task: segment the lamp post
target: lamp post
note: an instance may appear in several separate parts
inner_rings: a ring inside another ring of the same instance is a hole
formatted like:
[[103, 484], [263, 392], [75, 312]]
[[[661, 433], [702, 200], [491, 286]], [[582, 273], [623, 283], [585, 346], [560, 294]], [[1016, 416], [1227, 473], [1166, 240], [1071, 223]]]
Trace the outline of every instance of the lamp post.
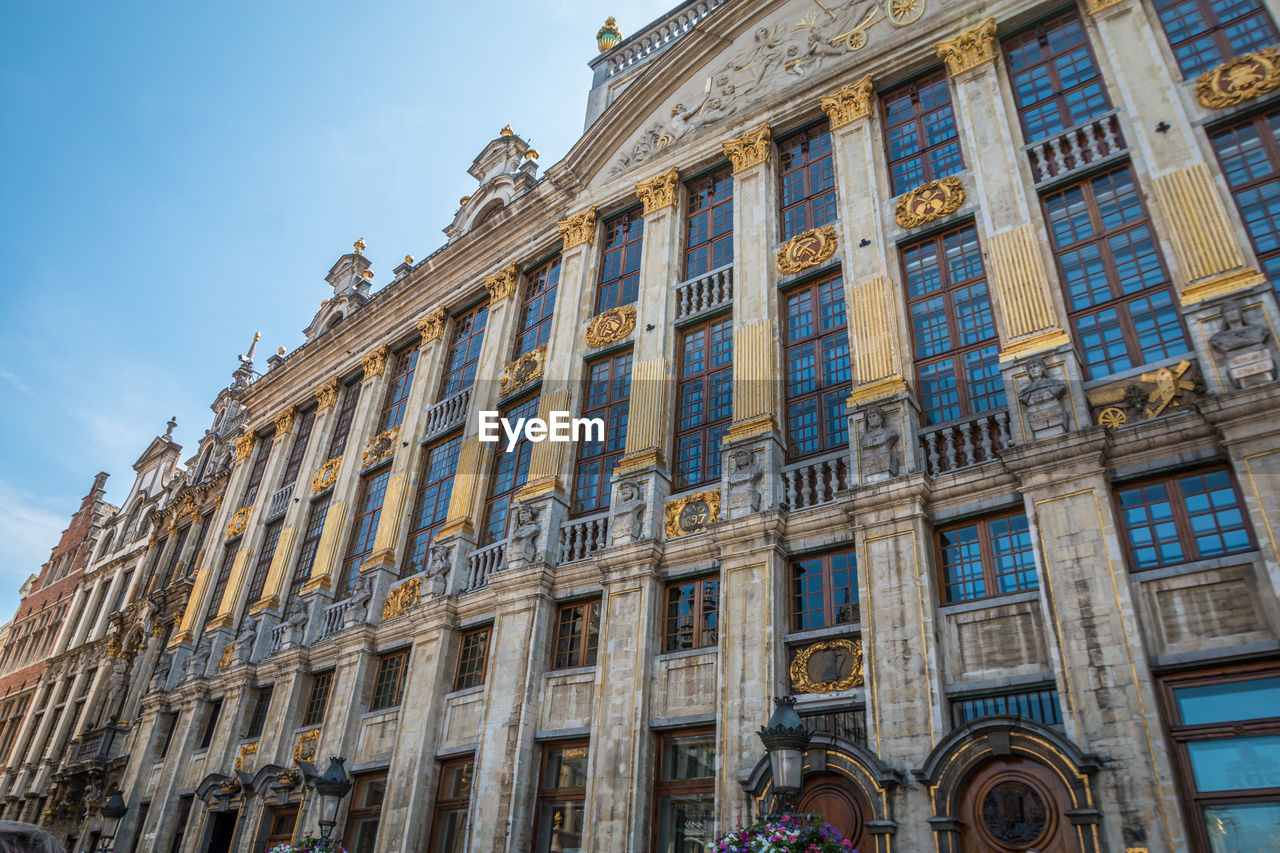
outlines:
[[811, 739], [811, 733], [795, 710], [795, 698], [790, 696], [775, 697], [776, 707], [767, 725], [760, 730], [759, 735], [766, 749], [770, 761], [775, 794], [774, 811], [784, 815], [791, 814], [795, 804], [795, 799], [801, 791], [803, 754]]
[[116, 789], [108, 797], [99, 808], [100, 815], [111, 822], [111, 833], [99, 839], [95, 847], [101, 844], [104, 851], [114, 850], [114, 844], [120, 821], [129, 810], [120, 790]]
[[326, 851], [332, 850], [334, 842], [331, 837], [337, 821], [337, 816], [342, 799], [351, 791], [352, 783], [344, 768], [345, 757], [331, 757], [328, 769], [314, 780], [314, 789], [320, 800], [320, 817], [321, 841]]

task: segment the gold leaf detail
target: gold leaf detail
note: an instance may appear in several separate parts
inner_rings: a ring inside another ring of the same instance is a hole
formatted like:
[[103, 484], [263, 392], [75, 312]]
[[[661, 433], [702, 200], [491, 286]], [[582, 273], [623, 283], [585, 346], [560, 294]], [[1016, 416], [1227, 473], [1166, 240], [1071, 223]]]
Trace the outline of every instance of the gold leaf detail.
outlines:
[[388, 344], [384, 343], [363, 357], [362, 364], [365, 380], [383, 374], [390, 352], [390, 348]]
[[874, 90], [871, 75], [867, 74], [859, 80], [843, 87], [835, 93], [820, 98], [820, 106], [828, 115], [830, 129], [835, 130], [856, 120], [867, 117], [871, 110]]
[[361, 467], [365, 468], [382, 460], [394, 453], [396, 441], [400, 432], [400, 425], [397, 425], [371, 438], [367, 443], [362, 458]]
[[337, 478], [341, 462], [341, 457], [336, 457], [328, 460], [322, 465], [312, 481], [312, 495], [316, 494], [333, 485]]
[[667, 539], [671, 539], [705, 530], [708, 525], [718, 521], [721, 507], [721, 493], [718, 488], [682, 497], [668, 502], [665, 507], [665, 530]]
[[236, 452], [234, 460], [237, 463], [246, 459], [252, 454], [255, 441], [255, 435], [251, 432], [236, 439]]
[[291, 405], [278, 414], [275, 419], [276, 437], [286, 436], [292, 431], [296, 416], [296, 407]]
[[955, 212], [963, 204], [965, 196], [963, 186], [958, 177], [950, 176], [945, 178], [927, 183], [905, 194], [898, 200], [895, 213], [898, 224], [905, 228], [914, 228]]
[[382, 618], [383, 622], [403, 615], [420, 601], [420, 578], [412, 578], [392, 589], [384, 603]]
[[515, 291], [518, 279], [518, 271], [516, 263], [512, 261], [497, 274], [487, 276], [484, 280], [484, 285], [488, 291], [492, 302], [497, 303], [511, 296]]
[[593, 205], [584, 212], [575, 216], [557, 223], [557, 228], [562, 238], [563, 243], [562, 250], [566, 252], [580, 245], [590, 246], [594, 238], [596, 219], [596, 207]]
[[225, 538], [229, 539], [242, 533], [246, 527], [250, 517], [253, 507], [248, 506], [237, 510], [233, 515], [226, 529]]
[[591, 349], [624, 339], [634, 330], [636, 323], [636, 311], [634, 305], [625, 305], [609, 309], [592, 319], [588, 324], [585, 336], [585, 344]]
[[679, 173], [677, 168], [673, 166], [666, 172], [648, 181], [640, 182], [635, 185], [637, 196], [643, 201], [644, 215], [648, 215], [659, 210], [676, 205], [676, 191], [679, 179]]
[[735, 174], [760, 164], [768, 162], [770, 155], [770, 124], [766, 121], [762, 126], [745, 134], [740, 137], [722, 142], [723, 149], [730, 160]]
[[422, 344], [425, 345], [443, 337], [447, 318], [445, 308], [441, 306], [434, 311], [417, 321]]
[[505, 366], [500, 382], [500, 394], [505, 395], [510, 392], [520, 388], [543, 376], [547, 346], [544, 344], [531, 350]]
[[[836, 639], [817, 642], [803, 648], [792, 661], [789, 668], [789, 673], [793, 689], [800, 693], [821, 693], [846, 690], [863, 685], [864, 681], [863, 668], [863, 652], [861, 640]], [[851, 657], [851, 667], [849, 675], [829, 681], [817, 681], [810, 676], [808, 668], [810, 658], [815, 654], [822, 651], [843, 652]]]
[[336, 404], [340, 388], [339, 378], [335, 376], [332, 380], [317, 388], [314, 393], [318, 404], [318, 410], [323, 410]]
[[837, 246], [837, 236], [834, 226], [827, 225], [803, 232], [789, 240], [778, 250], [776, 264], [779, 272], [785, 274], [793, 274], [826, 261], [835, 253]]
[[996, 23], [994, 17], [989, 17], [971, 29], [965, 30], [952, 39], [940, 41], [936, 45], [937, 55], [946, 62], [950, 75], [955, 76], [995, 58], [995, 45]]
[[1257, 51], [1239, 56], [1201, 74], [1195, 85], [1196, 97], [1203, 106], [1213, 109], [1221, 109], [1236, 105], [1280, 87], [1280, 48], [1267, 47]]

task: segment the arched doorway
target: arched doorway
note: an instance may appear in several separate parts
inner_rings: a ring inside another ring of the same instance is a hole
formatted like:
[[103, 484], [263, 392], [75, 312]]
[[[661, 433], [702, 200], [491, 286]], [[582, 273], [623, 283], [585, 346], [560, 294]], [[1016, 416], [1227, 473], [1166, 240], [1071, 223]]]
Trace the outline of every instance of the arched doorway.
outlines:
[[1065, 814], [1070, 809], [1069, 795], [1059, 779], [1043, 764], [1025, 757], [993, 760], [979, 768], [966, 784], [966, 793], [961, 798], [959, 815], [962, 826], [962, 850], [966, 853], [1022, 853], [1030, 849], [1043, 853], [1079, 853], [1080, 847]]
[[873, 819], [869, 807], [845, 777], [832, 773], [819, 773], [806, 776], [803, 790], [797, 804], [799, 813], [816, 814], [840, 831], [844, 838], [853, 841], [856, 850], [873, 849], [870, 839], [863, 837], [866, 822]]

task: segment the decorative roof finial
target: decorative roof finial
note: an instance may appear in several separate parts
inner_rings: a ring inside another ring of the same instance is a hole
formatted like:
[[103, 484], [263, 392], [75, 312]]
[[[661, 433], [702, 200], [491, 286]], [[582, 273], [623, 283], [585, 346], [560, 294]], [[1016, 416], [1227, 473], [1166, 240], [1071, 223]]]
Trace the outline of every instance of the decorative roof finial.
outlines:
[[505, 137], [509, 137], [515, 134], [509, 123], [502, 128], [500, 132], [500, 136]]
[[363, 252], [367, 247], [366, 243], [363, 237], [354, 242], [353, 246], [356, 255], [362, 255]]
[[176, 416], [172, 416], [167, 423], [167, 429], [165, 435], [166, 439], [167, 438], [171, 437], [173, 432], [176, 427], [177, 423]]
[[527, 161], [536, 161], [540, 155], [537, 149], [531, 148], [526, 151], [524, 156]]
[[621, 43], [622, 36], [617, 26], [616, 20], [612, 15], [606, 19], [604, 24], [597, 33], [597, 41], [600, 52], [606, 52]]
[[404, 258], [404, 263], [410, 265], [414, 264], [414, 256], [408, 253]]
[[252, 364], [257, 344], [260, 339], [260, 332], [255, 332], [255, 334], [247, 355], [242, 357], [240, 361], [250, 364]]

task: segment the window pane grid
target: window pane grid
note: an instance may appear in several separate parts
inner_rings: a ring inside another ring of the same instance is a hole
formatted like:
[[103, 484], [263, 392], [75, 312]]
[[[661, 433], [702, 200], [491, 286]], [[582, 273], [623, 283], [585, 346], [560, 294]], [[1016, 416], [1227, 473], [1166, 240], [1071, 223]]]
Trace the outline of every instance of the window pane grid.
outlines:
[[1278, 39], [1274, 25], [1260, 0], [1155, 0], [1154, 4], [1178, 64], [1185, 78], [1189, 79], [1227, 60], [1273, 43]]
[[408, 659], [408, 650], [384, 655], [380, 657], [375, 677], [372, 701], [370, 705], [370, 711], [376, 711], [399, 706], [401, 702], [404, 678]]
[[781, 191], [780, 191], [782, 239], [787, 240], [807, 230], [821, 226], [836, 219], [836, 198], [830, 134], [828, 124], [824, 123], [778, 140]]
[[553, 668], [558, 669], [595, 665], [598, 652], [601, 602], [597, 600], [563, 606], [559, 610]]
[[1062, 726], [1062, 719], [1058, 691], [1052, 687], [1013, 693], [952, 700], [951, 706], [953, 727], [959, 728], [978, 718], [997, 715], [1011, 715], [1023, 717], [1051, 726]]
[[786, 318], [787, 404], [788, 458], [793, 460], [848, 446], [845, 401], [851, 388], [851, 370], [842, 277], [837, 276], [788, 292], [784, 298], [784, 311]]
[[[482, 545], [492, 544], [505, 537], [512, 495], [526, 482], [533, 444], [522, 436], [509, 452], [503, 443], [496, 452], [489, 484], [482, 533]], [[535, 394], [502, 410], [501, 416], [513, 423], [522, 418], [527, 419], [538, 416], [539, 396]]]
[[338, 588], [345, 597], [351, 595], [360, 567], [372, 552], [391, 470], [388, 466], [379, 473], [367, 475], [363, 480], [346, 557], [343, 564]]
[[586, 384], [582, 414], [585, 418], [602, 418], [605, 423], [604, 441], [578, 441], [574, 480], [572, 514], [579, 515], [609, 508], [611, 498], [610, 485], [613, 470], [624, 449], [628, 420], [631, 391], [632, 351], [627, 351], [586, 363]]
[[420, 572], [426, 568], [428, 549], [433, 538], [446, 519], [462, 438], [460, 433], [430, 445], [424, 455], [414, 507], [410, 521], [410, 532], [406, 549], [407, 556], [401, 574], [406, 576]]
[[887, 92], [882, 97], [887, 155], [893, 194], [900, 195], [924, 183], [961, 171], [963, 164], [946, 75], [941, 71]]
[[791, 567], [791, 631], [802, 631], [860, 622], [860, 608], [858, 587], [856, 553], [852, 550], [844, 550], [793, 561]]
[[309, 512], [304, 535], [299, 547], [299, 556], [294, 568], [289, 595], [290, 599], [297, 598], [302, 586], [310, 576], [314, 564], [331, 497], [327, 495], [312, 503]]
[[246, 603], [251, 604], [261, 597], [273, 558], [276, 552], [284, 521], [280, 519], [268, 525], [265, 531], [258, 558], [250, 582]]
[[486, 301], [453, 317], [453, 328], [450, 347], [445, 357], [445, 366], [442, 372], [439, 399], [444, 400], [472, 386], [474, 380], [488, 317], [488, 302]]
[[362, 383], [358, 380], [348, 384], [343, 391], [341, 404], [335, 424], [335, 430], [330, 442], [327, 459], [339, 458], [343, 455], [362, 388]]
[[323, 721], [332, 684], [333, 672], [318, 673], [314, 676], [305, 711], [301, 723], [304, 726], [320, 725]]
[[313, 428], [316, 412], [314, 407], [300, 414], [295, 436], [281, 481], [282, 488], [295, 484], [297, 480]]
[[627, 212], [609, 219], [605, 224], [605, 241], [596, 296], [596, 313], [635, 302], [638, 294], [644, 219], [638, 212]]
[[730, 169], [726, 167], [686, 185], [687, 209], [686, 234], [683, 279], [691, 279], [732, 262], [733, 258], [733, 181]]
[[527, 273], [524, 297], [519, 318], [515, 349], [513, 354], [516, 358], [548, 342], [553, 318], [561, 266], [561, 258], [557, 256]]
[[486, 667], [487, 646], [489, 637], [489, 629], [485, 628], [463, 634], [454, 686], [455, 690], [467, 689], [484, 683]]
[[1015, 592], [1038, 589], [1038, 582], [1028, 522], [1025, 513], [1015, 513], [946, 527], [938, 531], [937, 538], [945, 601], [951, 603], [981, 599]]
[[713, 646], [717, 644], [718, 579], [711, 578], [668, 585], [664, 638], [664, 651], [668, 652]]
[[252, 506], [256, 499], [273, 444], [274, 432], [257, 438], [254, 459], [243, 498], [240, 505], [241, 508]]
[[1086, 122], [1110, 110], [1111, 104], [1078, 12], [1072, 11], [1036, 26], [1007, 40], [1004, 45], [1008, 61], [1013, 92], [1026, 141], [1035, 142]]
[[1116, 495], [1132, 566], [1135, 571], [1155, 568], [1251, 550], [1253, 545], [1238, 488], [1228, 468], [1215, 468], [1185, 474], [1175, 475], [1118, 488]]
[[1280, 293], [1280, 111], [1273, 111], [1212, 133], [1211, 140], [1260, 264], [1275, 288]]
[[386, 397], [376, 432], [380, 434], [402, 423], [418, 356], [418, 347], [414, 345], [402, 350], [395, 355], [393, 371], [387, 390]]
[[733, 321], [731, 316], [704, 323], [682, 332], [676, 428], [676, 489], [680, 490], [719, 480], [721, 465], [720, 442], [732, 419], [732, 367]]

